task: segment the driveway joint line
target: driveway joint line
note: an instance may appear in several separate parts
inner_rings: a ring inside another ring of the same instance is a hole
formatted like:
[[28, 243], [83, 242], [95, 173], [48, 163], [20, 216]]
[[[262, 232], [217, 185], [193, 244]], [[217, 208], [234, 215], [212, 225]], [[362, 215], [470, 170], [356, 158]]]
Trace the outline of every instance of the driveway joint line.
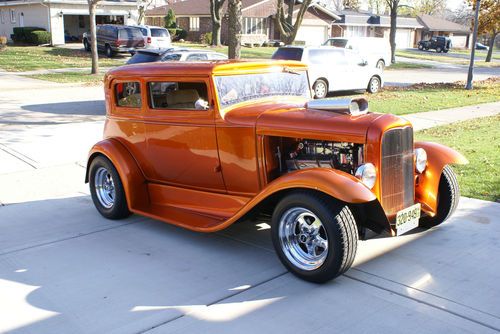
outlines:
[[[0, 147], [0, 151], [1, 150], [7, 154], [24, 163], [28, 165], [34, 169], [37, 169], [37, 167], [33, 164], [25, 160], [13, 153], [8, 150], [4, 149], [5, 148]], [[1, 143], [0, 145], [2, 145]]]
[[128, 226], [133, 224], [140, 223], [148, 218], [143, 218], [145, 219], [140, 219], [136, 221], [131, 222], [122, 224], [118, 226], [115, 226], [103, 229], [71, 236], [69, 237], [42, 243], [22, 248], [16, 249], [2, 253], [0, 253], [0, 257], [3, 256], [32, 249], [62, 242], [83, 237], [102, 232]]
[[[247, 289], [236, 292], [227, 296], [221, 298], [205, 305], [207, 307], [214, 305], [238, 295], [251, 290], [267, 283], [273, 280], [282, 277], [290, 272], [286, 271], [267, 279], [256, 284]], [[143, 334], [172, 322], [182, 318], [191, 314], [196, 311], [191, 311], [168, 320], [153, 326], [145, 330], [137, 332], [137, 334]]]
[[449, 310], [447, 309], [422, 300], [417, 298], [412, 297], [385, 287], [380, 286], [374, 283], [371, 283], [358, 278], [356, 278], [346, 274], [342, 276], [344, 276], [350, 279], [388, 292], [399, 296], [428, 306], [433, 308], [450, 314], [469, 321], [490, 329], [500, 332], [500, 328], [498, 328], [488, 324], [472, 318], [454, 311]]

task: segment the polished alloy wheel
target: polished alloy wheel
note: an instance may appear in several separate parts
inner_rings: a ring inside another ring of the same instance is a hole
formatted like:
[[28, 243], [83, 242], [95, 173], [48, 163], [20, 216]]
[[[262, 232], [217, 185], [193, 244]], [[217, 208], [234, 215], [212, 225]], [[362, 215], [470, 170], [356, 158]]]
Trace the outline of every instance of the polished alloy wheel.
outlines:
[[307, 271], [315, 270], [323, 264], [328, 254], [328, 239], [325, 228], [319, 218], [311, 211], [301, 207], [293, 207], [285, 212], [282, 216], [279, 222], [279, 240], [284, 254], [291, 263], [298, 268]]
[[99, 167], [95, 174], [95, 181], [94, 181], [97, 198], [102, 206], [108, 209], [112, 207], [116, 198], [115, 187], [112, 177], [110, 173], [107, 169], [103, 167]]
[[378, 91], [380, 87], [380, 83], [378, 79], [374, 78], [370, 81], [370, 92], [374, 93], [378, 92]]

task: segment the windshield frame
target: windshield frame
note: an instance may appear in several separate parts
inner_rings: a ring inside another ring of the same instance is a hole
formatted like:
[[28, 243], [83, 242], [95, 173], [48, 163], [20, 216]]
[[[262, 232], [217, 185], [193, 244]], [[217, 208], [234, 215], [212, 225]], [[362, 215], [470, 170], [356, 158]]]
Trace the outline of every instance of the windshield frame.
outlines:
[[[255, 72], [255, 71], [250, 72], [246, 72], [231, 74], [218, 74], [212, 76], [212, 82], [214, 90], [214, 94], [219, 111], [221, 110], [232, 108], [242, 104], [248, 104], [257, 101], [265, 99], [281, 97], [285, 97], [302, 98], [311, 99], [311, 89], [309, 79], [308, 71], [303, 68], [285, 67], [280, 67], [280, 71], [271, 71], [273, 70]], [[217, 78], [228, 77], [234, 77], [246, 75], [261, 75], [272, 74], [274, 73], [289, 73], [289, 75], [305, 75], [305, 81], [307, 89], [307, 92], [303, 95], [271, 94], [272, 95], [261, 95], [244, 100], [240, 100], [236, 102], [230, 104], [226, 104], [222, 103], [222, 99], [217, 82]]]

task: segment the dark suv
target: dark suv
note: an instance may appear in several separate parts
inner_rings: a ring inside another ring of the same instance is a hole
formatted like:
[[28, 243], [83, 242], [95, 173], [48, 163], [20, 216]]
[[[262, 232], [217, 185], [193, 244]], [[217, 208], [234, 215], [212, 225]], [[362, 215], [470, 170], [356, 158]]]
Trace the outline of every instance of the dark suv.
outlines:
[[450, 50], [452, 46], [451, 39], [447, 37], [441, 36], [435, 36], [437, 37], [433, 37], [429, 40], [422, 40], [418, 42], [418, 49], [421, 50], [427, 50], [432, 49], [436, 50], [437, 53], [445, 52], [446, 53]]
[[[116, 25], [107, 24], [103, 25], [98, 25], [96, 30], [97, 42], [97, 47], [99, 51], [104, 51], [107, 57], [111, 57], [116, 53], [133, 52], [139, 48], [144, 48], [144, 38], [140, 29], [139, 28], [121, 25]], [[90, 40], [90, 33], [83, 33], [83, 43], [86, 50], [90, 51], [91, 47]]]

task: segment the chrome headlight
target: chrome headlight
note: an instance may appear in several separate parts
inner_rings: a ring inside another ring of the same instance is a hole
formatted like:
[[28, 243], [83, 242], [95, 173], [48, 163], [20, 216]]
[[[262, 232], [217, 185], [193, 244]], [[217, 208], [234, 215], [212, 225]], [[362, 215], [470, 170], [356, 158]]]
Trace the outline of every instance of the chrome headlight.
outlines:
[[425, 170], [427, 162], [427, 156], [426, 151], [422, 148], [417, 148], [414, 150], [415, 160], [415, 166], [416, 170], [418, 173], [422, 173]]
[[370, 189], [374, 187], [376, 180], [376, 170], [375, 166], [371, 163], [365, 163], [357, 168], [356, 173], [355, 171], [355, 176], [359, 179]]

